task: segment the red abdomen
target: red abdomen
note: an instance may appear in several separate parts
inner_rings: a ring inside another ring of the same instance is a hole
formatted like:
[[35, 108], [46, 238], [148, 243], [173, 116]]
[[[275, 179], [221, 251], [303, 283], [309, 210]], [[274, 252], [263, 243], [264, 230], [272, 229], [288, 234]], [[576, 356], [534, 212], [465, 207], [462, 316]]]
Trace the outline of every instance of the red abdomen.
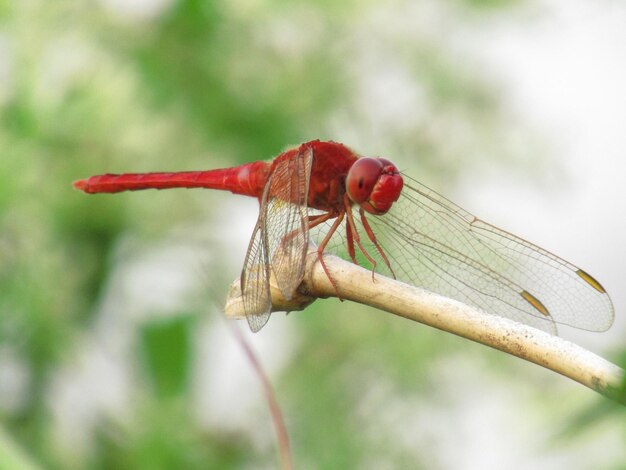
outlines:
[[201, 188], [225, 190], [238, 194], [260, 198], [267, 179], [270, 163], [261, 161], [247, 164], [237, 167], [204, 171], [188, 172], [124, 174], [107, 174], [95, 176], [74, 182], [74, 187], [88, 193], [112, 193], [150, 189], [189, 188]]

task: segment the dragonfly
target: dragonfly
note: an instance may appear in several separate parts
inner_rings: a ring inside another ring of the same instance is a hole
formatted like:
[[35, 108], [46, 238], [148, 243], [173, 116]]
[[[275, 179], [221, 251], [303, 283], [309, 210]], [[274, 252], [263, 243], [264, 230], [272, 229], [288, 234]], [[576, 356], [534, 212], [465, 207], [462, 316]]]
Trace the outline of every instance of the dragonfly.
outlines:
[[614, 310], [611, 299], [600, 283], [584, 270], [540, 247], [480, 219], [418, 181], [403, 173], [387, 158], [361, 156], [340, 142], [314, 140], [286, 150], [270, 161], [258, 161], [234, 167], [204, 171], [103, 174], [74, 182], [74, 187], [87, 193], [112, 193], [150, 189], [203, 188], [222, 190], [259, 199], [259, 215], [249, 243], [240, 280], [244, 312], [252, 331], [258, 332], [269, 319], [272, 307], [269, 278], [273, 277], [284, 298], [291, 299], [303, 279], [306, 255], [310, 241], [317, 240], [317, 257], [332, 285], [338, 289], [324, 262], [323, 254], [326, 250], [339, 252], [356, 264], [369, 263], [374, 272], [465, 302], [486, 312], [503, 316], [555, 334], [560, 324], [595, 332], [605, 331], [613, 324]]

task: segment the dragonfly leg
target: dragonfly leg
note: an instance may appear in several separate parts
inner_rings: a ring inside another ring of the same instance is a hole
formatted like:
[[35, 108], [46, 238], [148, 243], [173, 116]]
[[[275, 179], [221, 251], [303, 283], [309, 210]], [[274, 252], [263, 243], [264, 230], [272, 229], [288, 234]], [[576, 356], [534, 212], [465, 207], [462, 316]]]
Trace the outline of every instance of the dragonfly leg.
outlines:
[[346, 224], [346, 242], [348, 250], [349, 256], [351, 257], [352, 261], [355, 265], [359, 265], [355, 255], [354, 240], [352, 232], [352, 229], [350, 224]]
[[360, 208], [359, 212], [362, 223], [370, 241], [373, 243], [384, 261], [385, 264], [392, 274], [394, 279], [396, 279], [396, 276], [386, 255], [384, 251], [378, 242], [374, 232], [368, 222], [365, 215], [364, 209]]
[[[335, 216], [330, 213], [326, 213], [317, 215], [307, 217], [308, 230], [310, 230], [316, 226], [326, 221]], [[301, 229], [296, 229], [291, 232], [285, 236], [281, 242], [283, 244], [287, 243], [294, 237], [301, 233]]]
[[360, 250], [366, 258], [372, 265], [372, 280], [374, 280], [374, 276], [377, 264], [377, 262], [372, 258], [364, 247], [361, 243], [359, 235], [355, 225], [354, 218], [350, 201], [346, 193], [344, 196], [344, 205], [346, 209], [348, 225], [350, 226], [350, 230], [352, 234], [353, 239], [356, 243]]
[[335, 217], [329, 212], [326, 213], [310, 216], [307, 217], [307, 221], [309, 230], [333, 217]]
[[343, 301], [339, 292], [336, 282], [330, 274], [323, 258], [323, 252], [335, 232], [344, 219], [345, 212], [342, 212], [337, 215], [329, 213], [322, 215], [311, 224], [310, 227], [316, 225], [332, 218], [337, 217], [326, 235], [318, 247], [317, 251], [317, 255], [321, 265], [335, 291], [339, 300]]
[[[340, 217], [343, 221], [344, 213], [338, 215], [328, 212], [328, 213], [312, 216], [308, 218], [309, 224], [309, 230], [322, 223], [335, 217]], [[349, 254], [354, 264], [358, 265], [358, 261], [356, 260], [354, 246], [354, 242], [350, 225], [348, 223], [346, 227], [347, 245]], [[331, 230], [332, 232], [336, 231], [336, 228]], [[327, 240], [326, 244], [329, 242]]]

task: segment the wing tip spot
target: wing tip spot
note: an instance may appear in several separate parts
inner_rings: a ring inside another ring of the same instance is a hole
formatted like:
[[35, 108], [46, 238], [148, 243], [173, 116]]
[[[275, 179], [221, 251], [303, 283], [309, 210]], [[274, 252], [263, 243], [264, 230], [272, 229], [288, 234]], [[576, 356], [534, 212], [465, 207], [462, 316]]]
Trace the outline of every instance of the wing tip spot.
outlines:
[[525, 290], [520, 293], [523, 298], [542, 314], [547, 317], [551, 316], [548, 310], [541, 301], [527, 291]]
[[599, 292], [604, 294], [606, 291], [600, 283], [594, 278], [589, 274], [581, 269], [578, 269], [576, 272], [577, 275], [582, 278], [585, 282], [591, 286]]

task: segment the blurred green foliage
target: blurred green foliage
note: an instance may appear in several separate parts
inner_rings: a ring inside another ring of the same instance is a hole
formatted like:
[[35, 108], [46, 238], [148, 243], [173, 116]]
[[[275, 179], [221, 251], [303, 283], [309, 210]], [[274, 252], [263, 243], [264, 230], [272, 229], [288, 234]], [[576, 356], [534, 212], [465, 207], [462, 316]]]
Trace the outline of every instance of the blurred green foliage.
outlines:
[[[197, 327], [206, 312], [190, 299], [186, 308], [148, 308], [148, 321], [123, 302], [128, 278], [119, 275], [136, 257], [133, 248], [157, 245], [177, 228], [207, 216], [206, 195], [152, 193], [150, 197], [84, 197], [71, 189], [71, 180], [102, 172], [201, 169], [272, 157], [289, 145], [316, 138], [339, 140], [367, 152], [387, 151], [403, 164], [451, 183], [465, 165], [490, 163], [498, 154], [514, 158], [503, 141], [492, 142], [501, 130], [497, 92], [478, 72], [460, 62], [439, 35], [403, 35], [404, 22], [395, 33], [378, 21], [376, 2], [276, 2], [179, 0], [154, 4], [154, 11], [134, 13], [118, 1], [0, 2], [0, 354], [0, 369], [17, 370], [17, 378], [1, 387], [0, 420], [12, 438], [32, 458], [49, 468], [200, 468], [275, 467], [270, 419], [251, 417], [250, 428], [262, 429], [268, 445], [259, 447], [244, 431], [208, 425], [199, 418], [193, 378], [196, 368], [210, 367], [198, 356]], [[359, 468], [376, 458], [394, 467], [431, 467], [436, 450], [416, 441], [421, 460], [377, 428], [367, 429], [362, 422], [376, 423], [387, 396], [398, 395], [409, 401], [436, 395], [437, 381], [425, 379], [435, 359], [462, 349], [478, 356], [478, 349], [430, 330], [407, 328], [403, 320], [381, 318], [371, 311], [328, 301], [311, 306], [306, 315], [290, 316], [298, 340], [276, 384], [289, 427], [298, 468]], [[385, 121], [360, 83], [364, 73], [381, 71], [388, 65], [402, 68], [415, 88], [424, 91], [423, 116]], [[116, 396], [115, 373], [106, 368], [91, 371], [90, 350], [102, 346], [129, 385], [126, 406], [103, 405], [92, 413], [84, 404], [101, 389]], [[502, 9], [519, 2], [459, 0], [441, 3], [454, 15]], [[74, 370], [80, 371], [96, 384], [73, 390]], [[216, 258], [229, 250], [212, 237], [209, 242]], [[358, 398], [371, 395], [369, 409], [353, 410]], [[72, 399], [63, 406], [54, 405], [65, 392]], [[230, 272], [226, 259], [214, 269]], [[116, 322], [126, 326], [122, 331], [109, 327]], [[111, 290], [120, 304], [110, 305]]]
[[153, 386], [156, 396], [163, 399], [178, 396], [189, 387], [189, 378], [191, 359], [191, 337], [194, 324], [191, 319], [183, 316], [177, 316], [164, 322], [150, 323], [144, 326], [141, 331], [142, 337], [141, 342], [146, 370], [153, 382]]

